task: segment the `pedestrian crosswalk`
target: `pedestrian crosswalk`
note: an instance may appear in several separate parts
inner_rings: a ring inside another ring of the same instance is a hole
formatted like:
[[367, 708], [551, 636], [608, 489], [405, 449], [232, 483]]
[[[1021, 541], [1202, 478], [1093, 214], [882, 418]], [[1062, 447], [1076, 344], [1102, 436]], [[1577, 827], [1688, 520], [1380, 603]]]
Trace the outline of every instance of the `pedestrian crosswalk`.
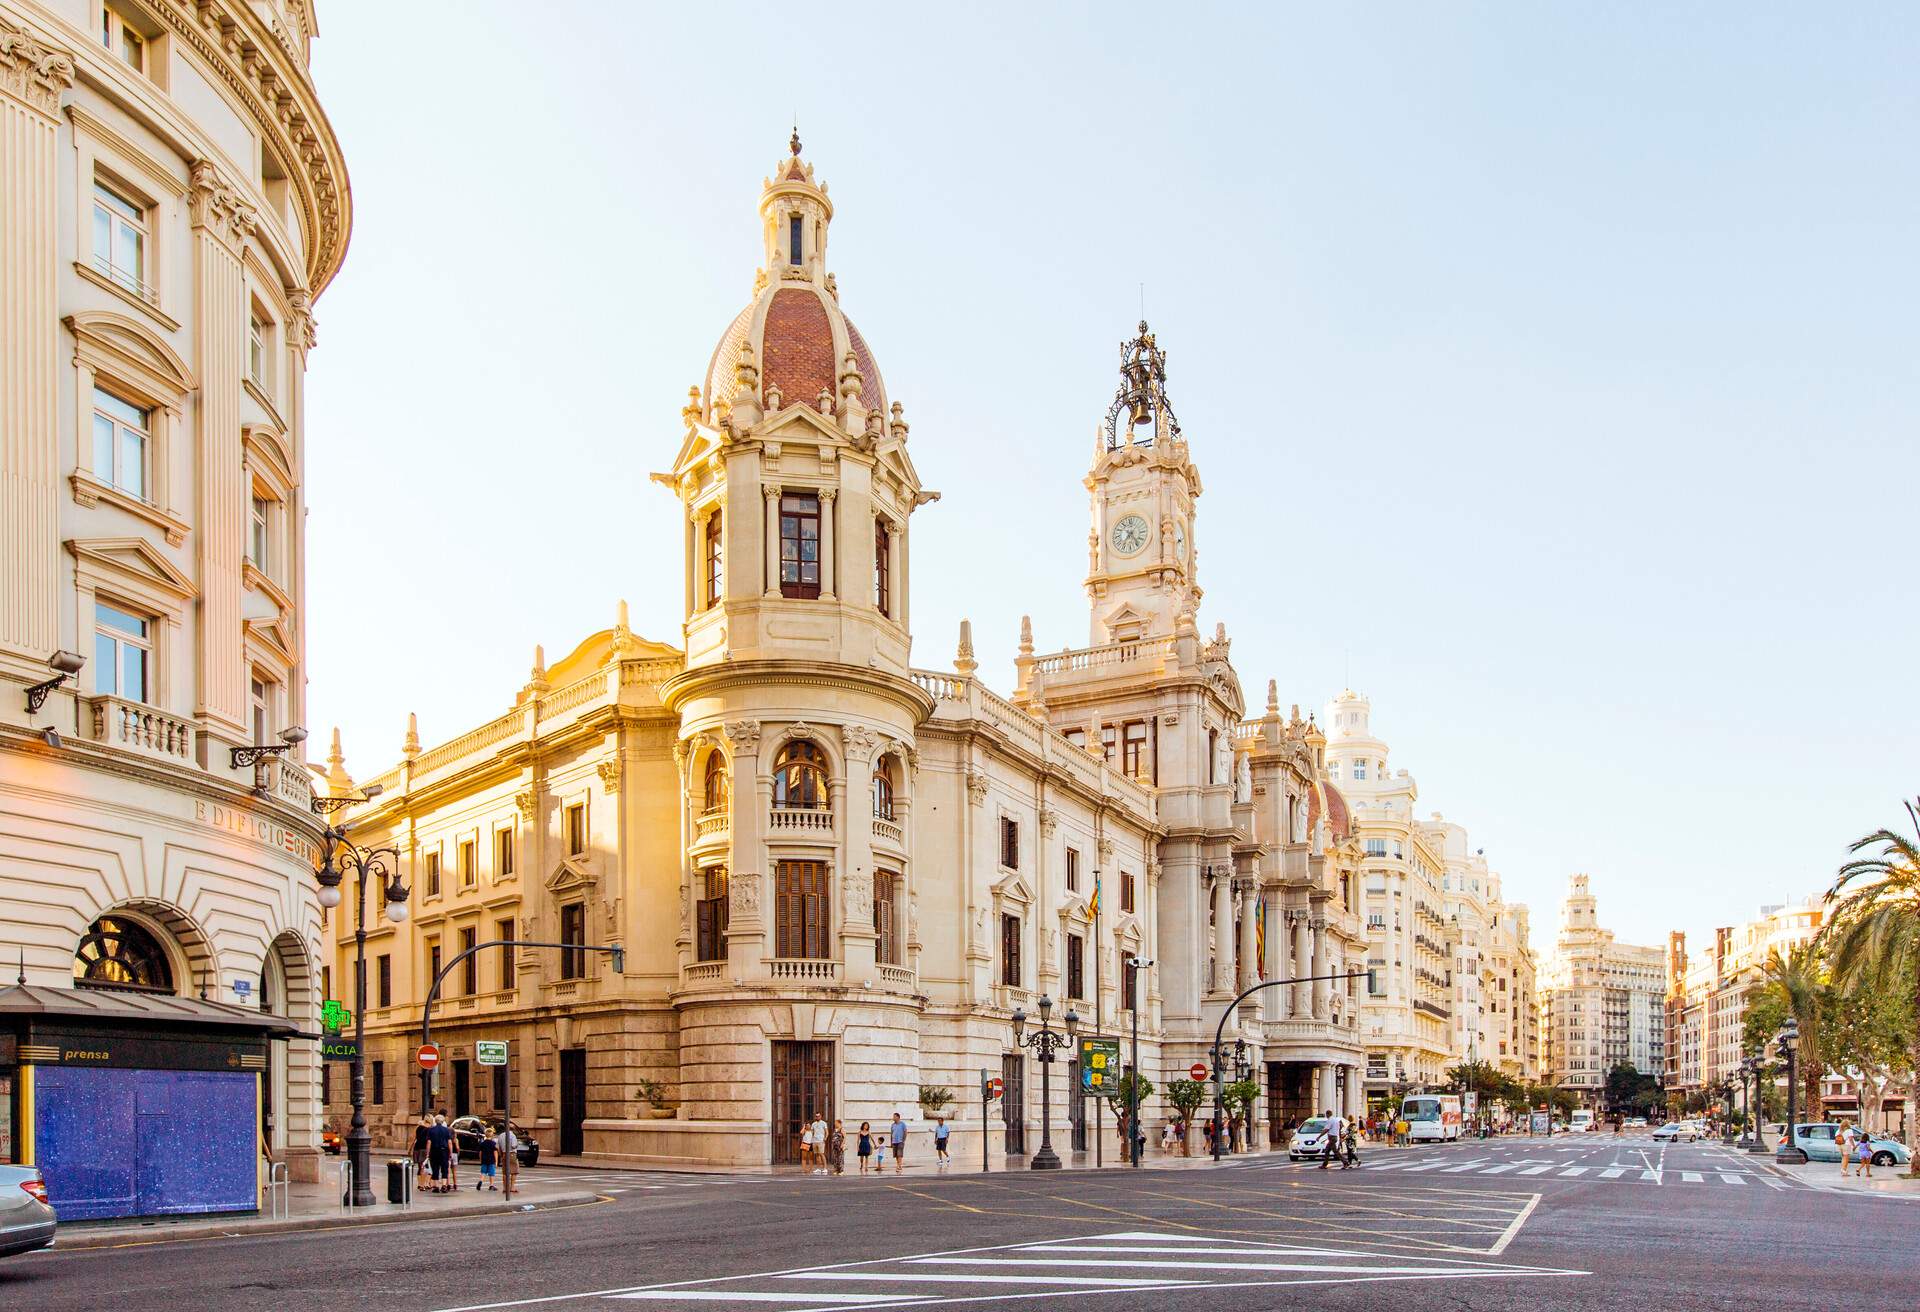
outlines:
[[810, 1308], [921, 1305], [1087, 1293], [1276, 1286], [1298, 1284], [1563, 1277], [1587, 1275], [1578, 1270], [1363, 1247], [1258, 1240], [1195, 1232], [1125, 1230], [982, 1248], [972, 1248], [604, 1292], [580, 1297], [664, 1305]]
[[638, 1193], [658, 1193], [672, 1190], [703, 1188], [723, 1185], [763, 1183], [772, 1178], [764, 1175], [729, 1174], [697, 1174], [656, 1171], [600, 1170], [563, 1167], [533, 1167], [516, 1173], [516, 1181], [591, 1189], [607, 1194]]
[[[1543, 1157], [1522, 1157], [1505, 1160], [1481, 1156], [1462, 1160], [1456, 1152], [1424, 1156], [1386, 1156], [1363, 1160], [1353, 1169], [1371, 1174], [1393, 1173], [1410, 1177], [1425, 1174], [1580, 1180], [1660, 1185], [1697, 1185], [1736, 1188], [1763, 1187], [1781, 1191], [1805, 1187], [1801, 1182], [1755, 1168], [1736, 1154], [1727, 1156], [1723, 1162], [1696, 1162], [1693, 1169], [1676, 1169], [1663, 1165], [1664, 1159], [1642, 1154], [1635, 1160], [1614, 1160], [1605, 1164], [1580, 1164], [1567, 1160], [1549, 1160]], [[1315, 1170], [1317, 1162], [1296, 1163], [1257, 1158], [1236, 1163], [1246, 1169], [1274, 1171]]]

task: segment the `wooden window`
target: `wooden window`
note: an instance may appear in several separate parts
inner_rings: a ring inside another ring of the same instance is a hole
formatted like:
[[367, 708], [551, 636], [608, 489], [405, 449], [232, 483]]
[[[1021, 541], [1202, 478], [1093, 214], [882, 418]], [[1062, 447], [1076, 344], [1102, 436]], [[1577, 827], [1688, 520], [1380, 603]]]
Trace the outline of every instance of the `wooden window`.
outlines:
[[894, 819], [894, 797], [892, 781], [884, 765], [876, 769], [872, 777], [872, 794], [873, 814], [875, 818], [890, 821]]
[[893, 871], [877, 870], [874, 876], [873, 902], [874, 906], [874, 926], [877, 936], [877, 961], [888, 964], [899, 964], [901, 959], [896, 912], [895, 893], [898, 877]]
[[875, 518], [874, 558], [875, 562], [875, 605], [883, 615], [891, 615], [889, 583], [890, 569], [890, 537], [885, 520]]
[[1135, 908], [1135, 883], [1134, 876], [1130, 873], [1122, 871], [1121, 876], [1121, 911], [1126, 912], [1133, 912]]
[[[584, 903], [572, 903], [560, 907], [560, 941], [566, 945], [582, 944], [586, 943], [586, 908]], [[586, 952], [569, 948], [561, 952], [561, 979], [582, 979], [586, 973]]]
[[776, 864], [776, 955], [781, 958], [808, 958], [823, 959], [827, 957], [828, 887], [826, 862], [816, 861], [781, 861]]
[[826, 759], [822, 748], [809, 741], [798, 739], [785, 743], [776, 759], [773, 780], [773, 806], [779, 809], [821, 809], [826, 806], [829, 794], [826, 775]]
[[727, 809], [729, 799], [729, 783], [726, 758], [719, 750], [709, 752], [703, 771], [702, 797], [704, 814], [714, 814]]
[[1080, 884], [1080, 863], [1081, 855], [1078, 849], [1070, 847], [1065, 850], [1065, 886], [1068, 891], [1078, 891]]
[[496, 938], [506, 944], [498, 950], [500, 963], [499, 988], [503, 991], [512, 990], [515, 986], [514, 974], [515, 958], [515, 949], [512, 943], [516, 936], [514, 919], [507, 918], [496, 921]]
[[716, 511], [707, 518], [705, 530], [705, 564], [706, 606], [711, 607], [719, 604], [723, 596], [723, 585], [724, 547], [722, 529], [722, 514]]
[[[472, 996], [478, 993], [478, 953], [465, 955], [461, 964], [462, 986], [462, 993], [468, 996]], [[458, 937], [460, 951], [465, 954], [477, 946], [477, 929], [472, 927], [459, 930]]]
[[380, 954], [376, 961], [377, 979], [376, 1005], [382, 1008], [392, 1007], [393, 1003], [393, 982], [392, 959], [391, 954]]
[[1121, 770], [1133, 778], [1145, 778], [1145, 749], [1147, 738], [1147, 729], [1145, 721], [1130, 721], [1123, 725]]
[[381, 1060], [375, 1060], [371, 1063], [372, 1069], [372, 1100], [374, 1104], [383, 1104], [385, 1100], [385, 1063]]
[[515, 834], [513, 828], [505, 828], [496, 832], [496, 880], [508, 878], [514, 874], [515, 842]]
[[1077, 1000], [1084, 999], [1084, 950], [1085, 940], [1080, 935], [1067, 935], [1066, 986], [1067, 998]]
[[1002, 817], [1001, 826], [1001, 865], [1009, 869], [1019, 869], [1019, 826], [1017, 821], [1008, 817]]
[[784, 493], [780, 500], [780, 574], [782, 595], [791, 598], [817, 598], [820, 594], [820, 499], [816, 493]]
[[458, 870], [462, 889], [472, 889], [477, 883], [477, 843], [473, 840], [462, 840], [458, 848]]
[[426, 897], [438, 897], [441, 892], [440, 867], [440, 854], [436, 851], [425, 853], [425, 869]]
[[588, 844], [587, 809], [585, 801], [568, 805], [565, 810], [565, 836], [568, 855], [582, 855], [586, 853]]
[[429, 989], [439, 980], [442, 964], [442, 958], [440, 942], [438, 938], [432, 938], [427, 941], [427, 975], [426, 984]]
[[1004, 913], [1001, 918], [1001, 984], [1013, 987], [1022, 987], [1022, 976], [1020, 956], [1021, 938], [1021, 922], [1018, 916]]
[[726, 935], [729, 917], [728, 871], [725, 866], [710, 867], [701, 872], [701, 893], [696, 905], [696, 961], [716, 961], [726, 958]]

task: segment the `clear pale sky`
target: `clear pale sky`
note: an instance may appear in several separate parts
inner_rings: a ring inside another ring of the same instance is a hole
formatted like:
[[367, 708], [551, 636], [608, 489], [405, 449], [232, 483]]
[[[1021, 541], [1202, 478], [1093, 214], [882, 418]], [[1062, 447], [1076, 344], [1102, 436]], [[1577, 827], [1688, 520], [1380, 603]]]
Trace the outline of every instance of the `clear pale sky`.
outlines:
[[1748, 919], [1760, 904], [1823, 888], [1849, 840], [1893, 819], [1920, 784], [1914, 488], [1919, 485], [1919, 22], [1912, 7], [1463, 5], [858, 7], [323, 3], [313, 67], [351, 169], [356, 221], [344, 272], [322, 299], [309, 381], [311, 747], [337, 723], [360, 778], [393, 764], [411, 710], [432, 745], [506, 710], [540, 642], [557, 659], [629, 601], [636, 631], [678, 644], [681, 594], [676, 502], [646, 477], [673, 457], [681, 407], [758, 266], [757, 198], [794, 122], [836, 205], [829, 266], [909, 423], [918, 470], [945, 498], [914, 516], [916, 663], [946, 668], [964, 615], [992, 683], [1007, 690], [1021, 613], [1044, 651], [1086, 642], [1084, 471], [1141, 303], [1170, 359], [1169, 389], [1206, 485], [1196, 537], [1204, 630], [1225, 621], [1250, 708], [1277, 677], [1282, 703], [1317, 708], [1348, 683], [1373, 699], [1374, 726], [1420, 783], [1419, 808], [1465, 823], [1549, 947], [1568, 873], [1591, 872], [1603, 922], [1631, 943]]

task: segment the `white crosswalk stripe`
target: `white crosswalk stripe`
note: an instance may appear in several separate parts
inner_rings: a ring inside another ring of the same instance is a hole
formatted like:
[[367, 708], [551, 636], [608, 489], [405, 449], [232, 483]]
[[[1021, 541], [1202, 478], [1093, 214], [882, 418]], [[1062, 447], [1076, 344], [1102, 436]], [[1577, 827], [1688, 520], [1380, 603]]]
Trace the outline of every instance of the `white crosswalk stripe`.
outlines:
[[[1734, 1157], [1732, 1167], [1690, 1170], [1616, 1160], [1608, 1163], [1603, 1155], [1588, 1151], [1583, 1157], [1601, 1156], [1601, 1162], [1593, 1165], [1570, 1164], [1583, 1159], [1580, 1155], [1560, 1162], [1544, 1162], [1528, 1156], [1501, 1163], [1483, 1156], [1459, 1161], [1452, 1155], [1421, 1157], [1384, 1157], [1360, 1163], [1355, 1169], [1368, 1173], [1396, 1172], [1402, 1176], [1435, 1173], [1484, 1176], [1536, 1177], [1550, 1175], [1557, 1179], [1613, 1182], [1629, 1184], [1730, 1186], [1743, 1188], [1756, 1180], [1778, 1190], [1799, 1187], [1796, 1182], [1781, 1180], [1753, 1168], [1745, 1159]], [[1313, 1170], [1318, 1163], [1268, 1162], [1249, 1161], [1239, 1165], [1266, 1170]]]

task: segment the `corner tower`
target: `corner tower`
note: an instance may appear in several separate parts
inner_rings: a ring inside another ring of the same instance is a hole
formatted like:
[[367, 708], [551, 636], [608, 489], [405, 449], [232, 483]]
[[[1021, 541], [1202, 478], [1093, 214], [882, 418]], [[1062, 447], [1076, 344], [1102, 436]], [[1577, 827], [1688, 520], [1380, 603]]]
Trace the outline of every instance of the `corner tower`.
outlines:
[[1137, 337], [1121, 346], [1121, 384], [1096, 437], [1093, 462], [1084, 484], [1090, 493], [1089, 574], [1086, 583], [1091, 608], [1089, 642], [1094, 645], [1192, 633], [1202, 593], [1195, 580], [1195, 503], [1203, 488], [1165, 391], [1166, 357], [1143, 319]]

